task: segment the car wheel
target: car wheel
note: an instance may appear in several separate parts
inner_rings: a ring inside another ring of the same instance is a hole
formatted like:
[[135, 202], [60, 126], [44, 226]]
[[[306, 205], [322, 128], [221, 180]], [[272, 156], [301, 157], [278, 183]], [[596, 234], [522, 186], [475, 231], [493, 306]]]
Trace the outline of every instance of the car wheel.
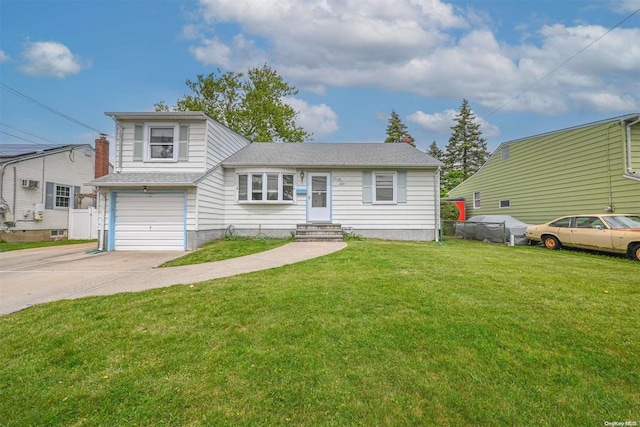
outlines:
[[631, 258], [637, 261], [640, 261], [640, 244], [635, 244], [635, 245], [631, 247], [630, 252]]
[[560, 241], [555, 237], [553, 236], [544, 236], [543, 240], [544, 246], [548, 249], [552, 250], [556, 250], [560, 249], [561, 245]]

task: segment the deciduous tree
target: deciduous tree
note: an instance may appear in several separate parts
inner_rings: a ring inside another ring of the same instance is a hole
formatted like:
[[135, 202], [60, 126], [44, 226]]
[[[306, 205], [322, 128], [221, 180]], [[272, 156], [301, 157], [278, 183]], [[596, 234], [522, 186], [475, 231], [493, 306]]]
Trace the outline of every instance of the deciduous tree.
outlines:
[[[284, 79], [266, 64], [261, 67], [251, 68], [246, 74], [232, 71], [211, 73], [207, 75], [198, 75], [195, 81], [186, 80], [186, 85], [192, 91], [178, 100], [173, 108], [174, 111], [201, 111], [253, 142], [269, 142], [273, 141], [292, 142], [302, 142], [310, 139], [312, 135], [296, 124], [297, 112], [284, 102], [284, 98], [299, 93], [296, 88], [283, 80]], [[170, 111], [169, 107], [163, 100], [155, 104], [156, 111]]]

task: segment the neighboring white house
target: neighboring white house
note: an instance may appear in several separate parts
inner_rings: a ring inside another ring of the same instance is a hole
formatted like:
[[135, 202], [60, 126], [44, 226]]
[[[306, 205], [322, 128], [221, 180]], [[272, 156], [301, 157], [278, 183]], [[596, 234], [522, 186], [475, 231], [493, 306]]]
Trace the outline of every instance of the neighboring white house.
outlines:
[[158, 250], [191, 250], [211, 240], [223, 237], [230, 225], [236, 233], [248, 235], [290, 236], [300, 224], [338, 224], [364, 237], [415, 240], [436, 240], [439, 227], [439, 169], [441, 163], [408, 144], [392, 144], [252, 143], [201, 112], [153, 112], [149, 113], [106, 113], [116, 121], [115, 173], [89, 182], [99, 189], [98, 203], [100, 235], [100, 249], [111, 250], [153, 249]]
[[[82, 184], [95, 177], [94, 171], [96, 152], [90, 144], [59, 146], [35, 151], [27, 146], [13, 153], [3, 154], [0, 161], [0, 239], [7, 241], [29, 241], [65, 238], [67, 234], [69, 221], [69, 210], [76, 207], [92, 207], [96, 201], [92, 198], [93, 186]], [[89, 197], [78, 197], [82, 195]]]

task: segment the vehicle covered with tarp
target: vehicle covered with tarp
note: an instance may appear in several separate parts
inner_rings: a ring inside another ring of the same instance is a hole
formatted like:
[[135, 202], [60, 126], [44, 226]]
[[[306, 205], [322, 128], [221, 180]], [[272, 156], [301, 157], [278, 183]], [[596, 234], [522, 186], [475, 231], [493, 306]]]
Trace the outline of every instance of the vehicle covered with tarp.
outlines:
[[455, 236], [475, 240], [485, 241], [495, 243], [512, 243], [515, 245], [526, 245], [529, 243], [525, 233], [527, 228], [530, 224], [525, 223], [507, 215], [480, 215], [471, 217], [465, 221], [460, 221], [456, 223], [455, 232]]

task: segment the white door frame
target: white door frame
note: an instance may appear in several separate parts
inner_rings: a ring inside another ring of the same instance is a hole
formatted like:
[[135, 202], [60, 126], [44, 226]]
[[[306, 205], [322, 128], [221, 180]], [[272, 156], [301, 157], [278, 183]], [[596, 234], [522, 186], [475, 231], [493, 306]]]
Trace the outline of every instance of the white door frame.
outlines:
[[[331, 174], [330, 172], [309, 172], [307, 176], [307, 222], [313, 223], [315, 222], [332, 223], [332, 197]], [[321, 189], [316, 188], [315, 195], [313, 187], [314, 177], [319, 178], [318, 183], [322, 182], [323, 177], [326, 181], [326, 186], [324, 191]]]

